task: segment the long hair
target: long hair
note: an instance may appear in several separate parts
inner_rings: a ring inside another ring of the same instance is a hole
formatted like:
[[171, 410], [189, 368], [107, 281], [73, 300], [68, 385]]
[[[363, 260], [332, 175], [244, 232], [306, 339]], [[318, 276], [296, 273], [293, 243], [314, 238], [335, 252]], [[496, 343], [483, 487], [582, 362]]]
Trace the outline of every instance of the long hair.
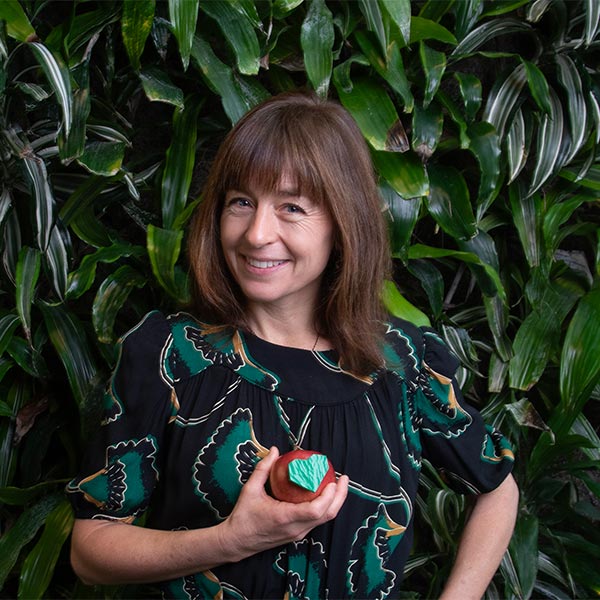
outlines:
[[344, 369], [359, 375], [367, 375], [383, 365], [381, 346], [384, 312], [381, 299], [383, 281], [390, 271], [390, 254], [381, 201], [368, 148], [360, 131], [351, 116], [337, 103], [320, 99], [314, 95], [296, 92], [274, 96], [249, 111], [231, 130], [218, 150], [205, 184], [201, 203], [190, 226], [188, 241], [188, 255], [195, 282], [195, 305], [199, 315], [216, 323], [246, 329], [245, 298], [226, 265], [220, 242], [220, 219], [226, 192], [231, 189], [255, 189], [267, 192], [277, 190], [283, 172], [294, 181], [299, 193], [326, 207], [334, 222], [334, 246], [324, 274], [315, 318], [319, 333], [328, 338], [338, 352]]

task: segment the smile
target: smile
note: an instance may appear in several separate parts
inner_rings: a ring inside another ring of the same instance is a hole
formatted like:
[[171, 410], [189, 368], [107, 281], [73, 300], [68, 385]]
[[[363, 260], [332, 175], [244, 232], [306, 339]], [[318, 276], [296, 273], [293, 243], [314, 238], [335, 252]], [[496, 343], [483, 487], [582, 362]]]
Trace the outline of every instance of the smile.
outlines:
[[269, 260], [263, 261], [252, 259], [246, 257], [246, 261], [250, 266], [261, 269], [271, 268], [275, 266], [278, 266], [287, 261], [284, 260], [277, 260], [273, 261]]

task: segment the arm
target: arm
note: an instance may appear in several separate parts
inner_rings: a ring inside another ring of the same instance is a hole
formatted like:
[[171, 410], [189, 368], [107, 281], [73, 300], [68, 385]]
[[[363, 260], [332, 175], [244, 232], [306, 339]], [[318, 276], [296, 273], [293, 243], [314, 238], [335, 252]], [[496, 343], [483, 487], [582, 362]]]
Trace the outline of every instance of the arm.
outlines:
[[275, 447], [257, 466], [254, 472], [242, 489], [239, 499], [231, 514], [225, 521], [209, 528], [180, 531], [167, 531], [148, 529], [116, 521], [83, 519], [76, 520], [72, 538], [71, 561], [76, 574], [87, 584], [145, 583], [175, 578], [203, 571], [228, 562], [236, 562], [261, 551], [303, 538], [310, 530], [336, 516], [347, 495], [348, 479], [344, 476], [335, 483], [330, 483], [320, 496], [311, 502], [296, 504], [282, 503], [268, 496], [264, 488], [271, 467], [280, 454]]
[[498, 567], [510, 540], [516, 519], [519, 493], [514, 478], [510, 474], [496, 489], [478, 497], [475, 507], [466, 525], [461, 538], [455, 563], [440, 600], [477, 600], [481, 598]]

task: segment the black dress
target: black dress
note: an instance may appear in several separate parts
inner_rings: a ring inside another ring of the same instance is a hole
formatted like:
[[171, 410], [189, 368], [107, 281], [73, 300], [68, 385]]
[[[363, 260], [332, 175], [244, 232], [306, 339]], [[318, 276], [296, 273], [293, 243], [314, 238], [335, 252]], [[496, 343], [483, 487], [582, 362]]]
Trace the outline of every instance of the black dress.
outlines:
[[243, 332], [228, 333], [201, 323], [184, 313], [166, 317], [154, 311], [123, 338], [118, 366], [106, 394], [105, 419], [98, 438], [91, 446], [79, 476], [67, 488], [78, 518], [108, 518], [132, 522], [147, 511], [146, 526], [168, 530], [207, 527], [226, 519], [257, 462], [275, 445], [282, 453], [297, 447], [326, 453], [337, 471], [350, 477], [349, 495], [336, 519], [311, 531], [305, 539], [255, 555], [243, 561], [160, 584], [166, 598], [285, 598], [295, 599], [384, 598], [398, 591], [412, 540], [412, 519], [422, 456], [428, 458], [459, 491], [481, 493], [497, 488], [511, 470], [514, 456], [502, 435], [483, 424], [479, 413], [465, 403], [451, 380], [458, 365], [435, 332], [395, 320], [388, 325], [384, 350], [388, 368], [361, 379], [340, 370], [334, 351], [319, 352], [277, 346]]

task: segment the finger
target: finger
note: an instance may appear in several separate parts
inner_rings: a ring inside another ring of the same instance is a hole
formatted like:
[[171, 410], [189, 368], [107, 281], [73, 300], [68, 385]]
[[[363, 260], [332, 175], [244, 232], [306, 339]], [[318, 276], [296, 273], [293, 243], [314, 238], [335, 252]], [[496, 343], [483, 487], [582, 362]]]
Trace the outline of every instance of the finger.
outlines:
[[267, 480], [272, 466], [279, 456], [279, 452], [277, 448], [273, 446], [270, 449], [268, 454], [258, 462], [246, 485], [248, 485], [264, 487]]

